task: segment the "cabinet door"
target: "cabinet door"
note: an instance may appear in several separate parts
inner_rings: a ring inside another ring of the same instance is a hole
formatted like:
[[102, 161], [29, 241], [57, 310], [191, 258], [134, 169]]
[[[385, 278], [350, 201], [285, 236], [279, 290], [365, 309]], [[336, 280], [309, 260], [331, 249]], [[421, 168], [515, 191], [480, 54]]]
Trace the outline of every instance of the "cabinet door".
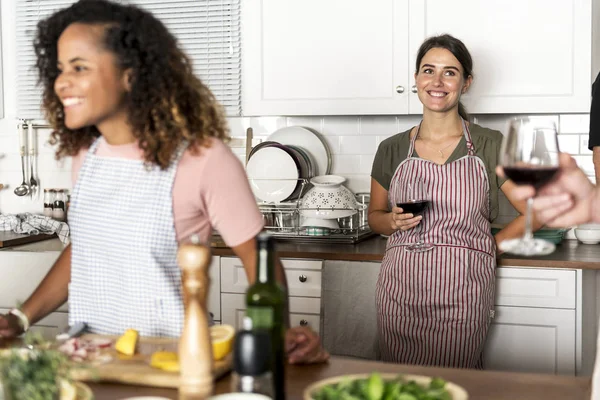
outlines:
[[575, 375], [575, 324], [576, 310], [515, 307], [500, 307], [495, 308], [495, 316], [490, 329], [484, 353], [485, 361], [485, 369], [524, 372]]
[[248, 0], [242, 2], [243, 74], [243, 100], [242, 107], [244, 115], [325, 115], [406, 114], [408, 109], [409, 73], [407, 62], [408, 46], [408, 0], [375, 0], [349, 3], [344, 0], [288, 0], [284, 1], [266, 0]]
[[[10, 308], [14, 307], [20, 302], [24, 302], [33, 292], [46, 275], [60, 254], [60, 252], [33, 252], [1, 251], [0, 256], [0, 307]], [[66, 303], [58, 309], [60, 311], [68, 311], [68, 307]]]
[[210, 286], [208, 295], [207, 300], [207, 308], [209, 312], [213, 314], [213, 319], [217, 322], [221, 320], [220, 285], [220, 256], [212, 256], [212, 260], [209, 269]]
[[[68, 327], [68, 313], [62, 312], [55, 312], [50, 314], [38, 322], [30, 328], [31, 333], [32, 332], [40, 333], [44, 339], [49, 340], [54, 340], [56, 336], [60, 333], [67, 331]], [[0, 308], [0, 314], [6, 314], [10, 309], [8, 308]]]
[[[290, 323], [292, 327], [297, 326], [309, 326], [314, 331], [319, 333], [320, 329], [320, 319], [319, 308], [315, 306], [319, 299], [296, 298], [291, 296], [290, 301]], [[237, 294], [223, 293], [221, 302], [222, 304], [222, 319], [221, 323], [231, 325], [237, 330], [242, 328], [243, 319], [246, 314], [245, 294]]]
[[[591, 0], [564, 0], [553, 2], [551, 8], [547, 0], [519, 0], [493, 1], [467, 0], [456, 1], [438, 0], [410, 0], [410, 65], [413, 65], [419, 45], [426, 37], [443, 33], [449, 33], [461, 39], [471, 52], [474, 63], [474, 83], [463, 99], [470, 113], [522, 113], [589, 112], [591, 92]], [[416, 102], [410, 102], [410, 113], [421, 113], [421, 106]]]

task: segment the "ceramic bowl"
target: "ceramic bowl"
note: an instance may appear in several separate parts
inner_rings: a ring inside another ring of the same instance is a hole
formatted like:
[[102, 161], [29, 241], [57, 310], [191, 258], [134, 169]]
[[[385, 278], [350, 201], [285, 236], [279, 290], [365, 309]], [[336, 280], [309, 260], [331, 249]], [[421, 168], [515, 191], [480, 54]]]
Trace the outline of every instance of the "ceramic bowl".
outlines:
[[578, 227], [574, 230], [575, 237], [581, 242], [585, 244], [596, 244], [600, 243], [600, 229], [589, 229]]
[[343, 185], [346, 179], [340, 176], [332, 175], [322, 175], [309, 180], [314, 187], [308, 191], [301, 201], [300, 208], [302, 217], [308, 218], [335, 219], [351, 216], [357, 212], [357, 202], [353, 193]]
[[[325, 386], [340, 383], [341, 381], [363, 379], [368, 378], [371, 374], [355, 374], [351, 375], [346, 375], [329, 378], [315, 382], [305, 389], [303, 395], [304, 400], [313, 400], [317, 398], [316, 393]], [[465, 389], [451, 382], [447, 382], [445, 387], [448, 392], [452, 396], [452, 400], [468, 400], [469, 396]], [[427, 376], [415, 375], [401, 374], [405, 381], [409, 381], [413, 380], [418, 384], [424, 386], [428, 386], [432, 378]], [[397, 374], [384, 373], [380, 376], [385, 380], [390, 380], [397, 379], [399, 375]]]

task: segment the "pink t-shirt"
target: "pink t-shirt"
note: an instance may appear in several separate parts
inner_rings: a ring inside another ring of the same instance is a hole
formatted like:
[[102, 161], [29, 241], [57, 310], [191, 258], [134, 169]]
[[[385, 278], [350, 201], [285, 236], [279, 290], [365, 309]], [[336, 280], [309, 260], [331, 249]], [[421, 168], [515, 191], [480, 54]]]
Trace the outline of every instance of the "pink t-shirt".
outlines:
[[[211, 147], [201, 147], [197, 155], [193, 155], [188, 149], [183, 153], [176, 172], [173, 189], [173, 205], [174, 221], [177, 239], [180, 243], [186, 240], [193, 234], [198, 234], [202, 242], [207, 242], [212, 232], [213, 226], [218, 231], [227, 245], [232, 247], [243, 243], [257, 235], [264, 226], [263, 219], [251, 190], [242, 164], [227, 145], [217, 139], [212, 139]], [[129, 159], [143, 159], [143, 153], [136, 143], [121, 145], [111, 145], [102, 140], [96, 151], [96, 155], [106, 157], [115, 157]], [[74, 186], [88, 150], [84, 148], [72, 160], [72, 177]]]

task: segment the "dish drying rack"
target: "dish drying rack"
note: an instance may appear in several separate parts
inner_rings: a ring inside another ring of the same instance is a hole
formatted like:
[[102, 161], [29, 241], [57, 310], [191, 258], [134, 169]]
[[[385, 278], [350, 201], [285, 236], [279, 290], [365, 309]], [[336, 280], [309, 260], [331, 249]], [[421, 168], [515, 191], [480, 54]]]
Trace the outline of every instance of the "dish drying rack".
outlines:
[[303, 208], [301, 202], [303, 196], [312, 186], [308, 179], [298, 178], [301, 186], [300, 193], [297, 199], [278, 203], [257, 202], [257, 204], [265, 222], [265, 229], [280, 240], [288, 240], [301, 243], [321, 243], [354, 244], [371, 237], [375, 235], [369, 226], [366, 219], [368, 204], [362, 204], [357, 201], [357, 210], [353, 215], [335, 219], [339, 225], [339, 229], [334, 229], [315, 227], [302, 227], [302, 211], [350, 211], [354, 209], [329, 207], [325, 208]]

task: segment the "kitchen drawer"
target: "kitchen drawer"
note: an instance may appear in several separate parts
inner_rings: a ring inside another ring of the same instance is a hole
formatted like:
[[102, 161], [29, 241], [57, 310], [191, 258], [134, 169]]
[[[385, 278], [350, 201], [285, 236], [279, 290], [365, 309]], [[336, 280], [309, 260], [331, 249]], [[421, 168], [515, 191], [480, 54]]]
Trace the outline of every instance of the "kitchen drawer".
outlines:
[[[288, 285], [288, 292], [289, 296], [311, 297], [321, 297], [321, 278], [322, 260], [308, 260], [284, 259], [282, 261]], [[239, 258], [229, 258], [221, 257], [221, 292], [230, 293], [245, 293], [248, 287], [248, 282], [245, 270]]]
[[539, 307], [546, 308], [576, 309], [576, 271], [571, 270], [529, 268], [520, 268], [508, 267], [496, 269], [496, 295], [495, 304], [501, 306]]
[[[302, 320], [306, 321], [307, 326], [310, 326], [314, 331], [319, 332], [320, 326], [320, 299], [314, 298], [303, 298], [289, 297], [290, 315], [290, 320], [291, 326], [301, 326]], [[222, 312], [222, 324], [228, 324], [234, 326], [236, 330], [241, 329], [243, 318], [246, 314], [246, 302], [244, 294], [223, 293], [221, 296]]]

